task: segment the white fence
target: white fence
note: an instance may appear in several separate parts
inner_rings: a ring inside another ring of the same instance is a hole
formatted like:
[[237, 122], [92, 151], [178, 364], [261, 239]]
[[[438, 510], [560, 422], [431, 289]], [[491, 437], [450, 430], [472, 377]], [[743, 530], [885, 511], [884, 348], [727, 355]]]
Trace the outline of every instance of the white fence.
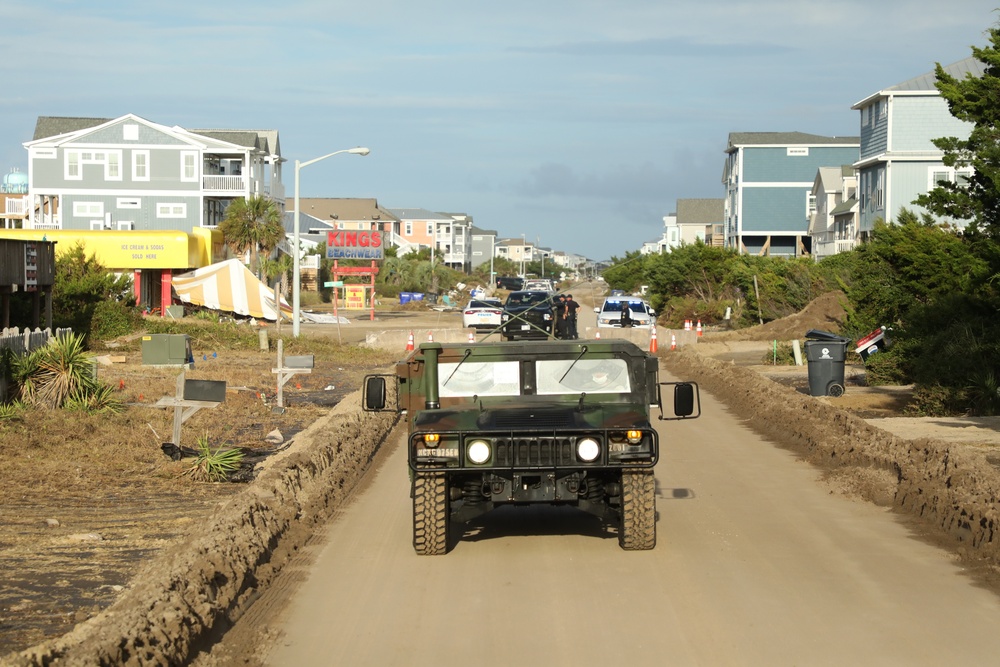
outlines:
[[0, 334], [0, 350], [9, 349], [15, 354], [24, 355], [47, 344], [53, 336], [58, 337], [72, 333], [72, 329], [68, 328], [62, 329], [57, 328], [54, 334], [47, 328], [43, 330], [37, 328], [33, 331], [26, 327], [23, 332], [16, 328], [4, 328]]

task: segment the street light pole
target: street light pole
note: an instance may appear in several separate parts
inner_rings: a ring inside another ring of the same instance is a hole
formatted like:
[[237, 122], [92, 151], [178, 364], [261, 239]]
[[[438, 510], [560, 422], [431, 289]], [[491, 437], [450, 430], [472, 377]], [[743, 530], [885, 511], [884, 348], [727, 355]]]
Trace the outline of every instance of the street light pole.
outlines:
[[[347, 153], [365, 156], [369, 154], [370, 150], [364, 146], [355, 148], [339, 150], [305, 162], [295, 161], [294, 176], [294, 205], [293, 256], [293, 337], [300, 337], [300, 284], [301, 280], [300, 273], [300, 170], [305, 167], [338, 154]], [[279, 308], [279, 318], [280, 316], [280, 303]]]

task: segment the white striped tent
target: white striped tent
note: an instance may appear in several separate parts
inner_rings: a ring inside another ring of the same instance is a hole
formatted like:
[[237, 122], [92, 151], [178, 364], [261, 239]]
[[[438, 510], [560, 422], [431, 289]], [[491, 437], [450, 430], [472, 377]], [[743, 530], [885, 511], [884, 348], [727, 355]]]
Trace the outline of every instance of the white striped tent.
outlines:
[[[256, 278], [239, 259], [231, 259], [179, 275], [172, 278], [172, 286], [177, 296], [181, 301], [214, 309], [267, 320], [276, 320], [277, 314], [273, 290]], [[292, 308], [281, 298], [281, 309], [290, 320]]]

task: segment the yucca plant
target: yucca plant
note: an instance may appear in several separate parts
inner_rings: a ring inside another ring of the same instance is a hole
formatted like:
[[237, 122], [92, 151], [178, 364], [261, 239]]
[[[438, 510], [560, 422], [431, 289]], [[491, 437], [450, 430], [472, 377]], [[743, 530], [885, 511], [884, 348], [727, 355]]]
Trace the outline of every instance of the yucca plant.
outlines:
[[993, 370], [983, 370], [974, 374], [966, 387], [966, 392], [970, 407], [975, 415], [990, 416], [1000, 414], [1000, 382]]
[[226, 481], [229, 475], [240, 468], [244, 455], [241, 450], [230, 448], [217, 448], [213, 450], [209, 445], [207, 435], [197, 439], [197, 455], [194, 462], [183, 472], [195, 480], [217, 482]]
[[0, 404], [0, 422], [7, 421], [15, 421], [23, 418], [26, 408], [24, 404], [19, 401], [15, 401], [8, 404]]
[[123, 412], [124, 404], [118, 397], [112, 387], [103, 383], [96, 383], [92, 386], [79, 388], [69, 396], [64, 405], [65, 409], [82, 411], [92, 414], [117, 414]]
[[31, 353], [22, 357], [15, 362], [14, 377], [20, 388], [20, 399], [28, 404], [51, 408], [62, 407], [74, 392], [93, 390], [97, 385], [94, 373], [94, 356], [84, 350], [83, 337], [71, 334], [51, 339], [49, 344], [35, 350]]

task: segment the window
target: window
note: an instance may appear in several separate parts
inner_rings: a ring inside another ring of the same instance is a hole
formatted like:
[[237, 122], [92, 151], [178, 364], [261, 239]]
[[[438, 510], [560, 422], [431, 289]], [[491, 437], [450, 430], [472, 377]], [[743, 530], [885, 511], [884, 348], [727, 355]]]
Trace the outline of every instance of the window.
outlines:
[[440, 363], [438, 369], [439, 397], [504, 396], [516, 396], [520, 394], [520, 363], [516, 361], [484, 362], [471, 362], [464, 363]]
[[806, 217], [808, 218], [816, 213], [816, 196], [811, 192], [806, 192]]
[[80, 168], [80, 154], [76, 151], [67, 151], [66, 156], [65, 171], [64, 175], [67, 180], [82, 180], [82, 176]]
[[186, 182], [197, 182], [198, 176], [196, 163], [197, 153], [186, 151], [181, 153], [181, 181]]
[[426, 225], [426, 232], [428, 236], [433, 236], [435, 231], [434, 228], [434, 223], [432, 222], [427, 222]]
[[157, 218], [186, 218], [186, 204], [180, 203], [156, 203], [156, 214]]
[[133, 151], [132, 156], [132, 177], [133, 181], [150, 181], [149, 170], [149, 150], [142, 150], [140, 151]]
[[404, 230], [403, 235], [406, 237], [411, 237], [413, 234], [413, 226], [411, 221], [406, 221], [404, 224]]
[[90, 230], [104, 230], [104, 220], [90, 220]]
[[134, 223], [131, 221], [117, 221], [117, 229], [120, 231], [131, 231], [134, 227]]
[[939, 187], [939, 182], [954, 183], [962, 187], [967, 187], [972, 176], [973, 170], [969, 168], [957, 169], [941, 166], [929, 167], [929, 175], [928, 190]]
[[122, 209], [137, 209], [141, 208], [141, 200], [137, 198], [118, 198], [116, 202], [117, 208]]
[[121, 174], [120, 165], [121, 155], [119, 151], [107, 152], [105, 164], [105, 180], [116, 181], [121, 181]]
[[589, 394], [598, 393], [629, 393], [631, 389], [627, 362], [623, 359], [581, 359], [577, 360], [545, 360], [536, 362], [537, 395], [577, 394], [584, 392]]
[[104, 217], [104, 206], [102, 202], [93, 202], [77, 201], [73, 203], [73, 213], [74, 217]]

